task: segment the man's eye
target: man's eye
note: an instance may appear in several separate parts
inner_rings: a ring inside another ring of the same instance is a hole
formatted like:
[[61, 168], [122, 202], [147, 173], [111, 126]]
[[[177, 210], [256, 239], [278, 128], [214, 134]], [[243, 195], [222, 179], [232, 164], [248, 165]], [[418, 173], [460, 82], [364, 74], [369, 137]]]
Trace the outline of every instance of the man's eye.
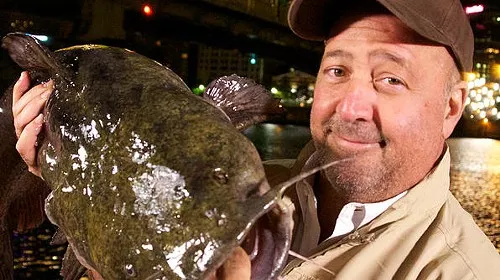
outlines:
[[383, 79], [389, 84], [392, 85], [403, 85], [403, 86], [405, 85], [404, 82], [399, 79], [392, 77], [387, 77]]
[[333, 68], [328, 70], [329, 74], [334, 76], [337, 77], [342, 77], [346, 75], [345, 70], [340, 68]]

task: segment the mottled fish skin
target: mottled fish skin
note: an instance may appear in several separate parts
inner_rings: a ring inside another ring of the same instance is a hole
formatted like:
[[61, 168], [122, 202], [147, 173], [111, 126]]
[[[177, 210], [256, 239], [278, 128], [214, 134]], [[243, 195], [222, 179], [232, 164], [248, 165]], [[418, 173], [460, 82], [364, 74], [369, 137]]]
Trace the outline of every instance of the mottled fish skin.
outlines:
[[[224, 261], [231, 252], [243, 239], [257, 219], [275, 207], [277, 200], [276, 191], [270, 191], [258, 153], [250, 141], [234, 127], [223, 110], [193, 94], [176, 74], [161, 64], [128, 50], [98, 45], [86, 45], [67, 48], [53, 53], [38, 50], [31, 37], [13, 33], [3, 39], [4, 47], [9, 49], [8, 39], [23, 44], [31, 44], [37, 56], [49, 53], [51, 57], [40, 59], [42, 66], [37, 64], [37, 74], [55, 79], [55, 90], [48, 100], [45, 110], [45, 136], [40, 146], [38, 157], [44, 179], [52, 190], [46, 201], [46, 212], [50, 220], [64, 232], [76, 256], [82, 265], [98, 272], [106, 279], [159, 279], [203, 279]], [[283, 265], [289, 245], [291, 215], [278, 215], [275, 229], [263, 229], [274, 242], [269, 258], [270, 269], [255, 275], [254, 279], [275, 279]], [[15, 62], [31, 71], [32, 66], [22, 60], [25, 56], [19, 53]]]

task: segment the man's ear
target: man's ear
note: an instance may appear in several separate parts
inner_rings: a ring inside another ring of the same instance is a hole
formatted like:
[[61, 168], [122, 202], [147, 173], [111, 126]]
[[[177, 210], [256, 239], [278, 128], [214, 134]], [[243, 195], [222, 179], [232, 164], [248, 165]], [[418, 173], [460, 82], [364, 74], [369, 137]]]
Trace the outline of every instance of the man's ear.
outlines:
[[444, 123], [443, 124], [443, 135], [445, 139], [449, 137], [453, 131], [456, 125], [462, 116], [467, 96], [467, 83], [464, 81], [458, 81], [453, 87], [449, 95], [446, 106]]

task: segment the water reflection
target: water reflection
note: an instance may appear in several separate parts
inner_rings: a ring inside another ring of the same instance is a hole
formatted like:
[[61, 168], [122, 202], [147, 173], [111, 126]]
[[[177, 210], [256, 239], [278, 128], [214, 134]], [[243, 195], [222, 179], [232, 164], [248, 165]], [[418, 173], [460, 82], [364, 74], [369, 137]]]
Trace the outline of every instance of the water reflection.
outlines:
[[451, 190], [460, 202], [463, 207], [471, 214], [476, 222], [495, 245], [500, 253], [500, 147], [500, 141], [489, 139], [455, 138], [447, 141], [450, 147], [452, 163], [451, 174]]
[[266, 160], [270, 159], [291, 158], [295, 158], [303, 147], [311, 138], [311, 136], [309, 128], [305, 126], [289, 125], [280, 125], [267, 123], [263, 123], [251, 127], [244, 131], [244, 134], [253, 142], [260, 154], [262, 159]]

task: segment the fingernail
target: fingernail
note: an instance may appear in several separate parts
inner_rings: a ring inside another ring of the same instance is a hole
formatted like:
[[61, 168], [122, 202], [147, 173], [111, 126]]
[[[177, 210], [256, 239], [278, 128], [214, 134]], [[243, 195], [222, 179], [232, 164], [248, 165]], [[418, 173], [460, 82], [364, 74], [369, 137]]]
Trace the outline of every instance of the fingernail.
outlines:
[[53, 80], [50, 80], [46, 82], [44, 84], [43, 82], [43, 87], [48, 87], [46, 88], [50, 87], [53, 87]]
[[17, 81], [16, 80], [16, 84], [20, 82], [23, 78], [25, 74], [24, 70], [23, 73], [22, 71]]
[[39, 114], [35, 119], [35, 123], [38, 123], [36, 124], [41, 125], [43, 122], [43, 114]]

